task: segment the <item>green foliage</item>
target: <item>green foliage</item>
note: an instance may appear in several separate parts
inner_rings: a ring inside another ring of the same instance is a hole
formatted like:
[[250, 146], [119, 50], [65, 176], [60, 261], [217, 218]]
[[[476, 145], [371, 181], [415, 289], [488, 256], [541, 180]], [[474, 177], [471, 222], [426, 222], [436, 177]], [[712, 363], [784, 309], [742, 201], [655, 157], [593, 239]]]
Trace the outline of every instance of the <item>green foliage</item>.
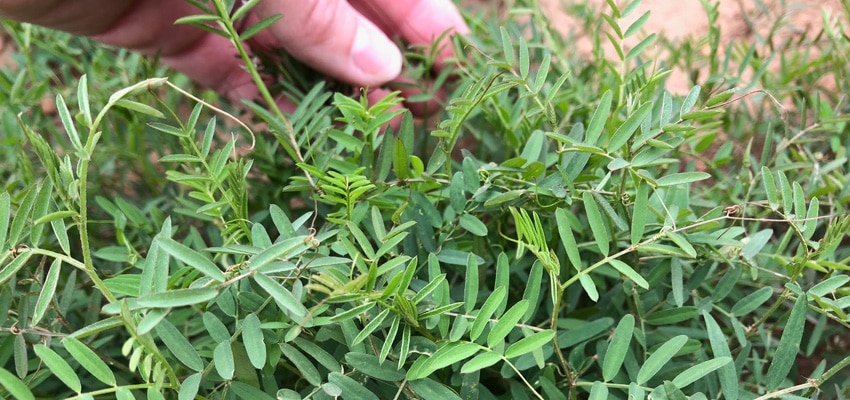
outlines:
[[[231, 39], [261, 88], [262, 101], [244, 104], [268, 130], [247, 143], [252, 134], [181, 77], [159, 78], [165, 71], [130, 53], [100, 48], [85, 40], [24, 25], [5, 24], [17, 47], [18, 70], [0, 72], [3, 189], [0, 201], [0, 397], [237, 399], [241, 398], [426, 398], [765, 398], [784, 394], [837, 398], [850, 383], [846, 342], [850, 301], [847, 142], [847, 103], [835, 93], [811, 89], [826, 71], [846, 86], [846, 27], [831, 15], [822, 35], [803, 38], [823, 51], [802, 69], [788, 69], [806, 50], [751, 44], [743, 51], [720, 49], [716, 2], [703, 1], [711, 24], [708, 55], [644, 31], [648, 13], [625, 25], [640, 2], [609, 2], [605, 10], [575, 9], [596, 37], [591, 61], [577, 58], [573, 39], [559, 36], [534, 2], [521, 2], [505, 20], [470, 18], [473, 34], [453, 41], [464, 58], [458, 67], [432, 73], [435, 49], [410, 49], [407, 75], [421, 93], [406, 100], [427, 103], [443, 88], [450, 94], [435, 129], [397, 107], [402, 100], [398, 91], [371, 105], [324, 84], [286, 88], [298, 107], [290, 114], [278, 110], [261, 74], [275, 74], [274, 66], [254, 64], [241, 43], [275, 20], [267, 18], [237, 35], [233, 22], [259, 1], [248, 1], [230, 16], [227, 1], [195, 2], [200, 14], [181, 20]], [[709, 71], [683, 97], [664, 90], [671, 69]], [[43, 98], [55, 98], [56, 114], [32, 111]], [[655, 44], [670, 52], [658, 61], [646, 53]], [[784, 66], [776, 73], [764, 66], [778, 57]], [[741, 104], [756, 97], [768, 105]]]

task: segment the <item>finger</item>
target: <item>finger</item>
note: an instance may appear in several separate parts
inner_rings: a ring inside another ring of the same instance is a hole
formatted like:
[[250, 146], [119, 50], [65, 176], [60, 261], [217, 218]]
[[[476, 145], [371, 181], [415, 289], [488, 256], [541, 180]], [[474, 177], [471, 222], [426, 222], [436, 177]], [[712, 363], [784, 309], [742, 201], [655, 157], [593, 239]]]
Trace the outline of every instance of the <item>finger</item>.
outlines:
[[357, 11], [346, 0], [311, 0], [307, 1], [275, 0], [267, 0], [259, 3], [255, 9], [258, 15], [265, 16], [283, 13], [283, 18], [270, 26], [269, 31], [288, 52], [300, 60], [331, 77], [360, 86], [379, 86], [397, 77], [401, 71], [402, 57], [399, 50], [376, 25]]
[[[439, 39], [444, 33], [455, 34], [469, 34], [469, 29], [458, 10], [450, 0], [352, 0], [352, 4], [364, 15], [374, 21], [386, 32], [391, 35], [399, 35], [411, 45], [430, 45]], [[437, 67], [442, 67], [447, 59], [455, 55], [447, 36], [438, 42]]]

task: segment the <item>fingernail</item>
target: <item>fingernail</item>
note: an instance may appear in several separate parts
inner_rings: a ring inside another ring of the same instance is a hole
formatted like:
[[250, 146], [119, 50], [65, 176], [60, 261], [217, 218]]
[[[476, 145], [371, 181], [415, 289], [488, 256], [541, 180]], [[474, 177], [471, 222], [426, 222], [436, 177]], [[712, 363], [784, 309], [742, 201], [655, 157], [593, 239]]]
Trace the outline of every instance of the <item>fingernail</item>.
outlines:
[[361, 22], [358, 28], [353, 46], [352, 59], [354, 64], [364, 75], [364, 83], [375, 84], [383, 84], [395, 78], [400, 74], [402, 65], [402, 56], [400, 51], [374, 24]]

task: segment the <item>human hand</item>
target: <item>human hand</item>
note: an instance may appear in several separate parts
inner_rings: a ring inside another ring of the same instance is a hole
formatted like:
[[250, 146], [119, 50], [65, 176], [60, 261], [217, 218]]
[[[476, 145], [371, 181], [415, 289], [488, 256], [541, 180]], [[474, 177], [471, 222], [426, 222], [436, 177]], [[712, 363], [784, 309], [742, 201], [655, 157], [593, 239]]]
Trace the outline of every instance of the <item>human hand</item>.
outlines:
[[[374, 88], [397, 78], [402, 66], [401, 52], [388, 37], [398, 36], [413, 45], [429, 44], [446, 31], [467, 33], [468, 29], [451, 0], [263, 0], [252, 10], [254, 20], [281, 13], [282, 18], [256, 39], [258, 48], [283, 48], [306, 64], [331, 77], [354, 85]], [[176, 0], [0, 0], [0, 16], [92, 37], [106, 44], [133, 49], [146, 54], [158, 54], [162, 62], [186, 74], [197, 82], [215, 90], [234, 101], [258, 98], [258, 90], [227, 39], [193, 27], [173, 24], [178, 18], [199, 13], [191, 4]], [[441, 67], [442, 60], [453, 55], [448, 45], [444, 47], [438, 58], [437, 68]]]

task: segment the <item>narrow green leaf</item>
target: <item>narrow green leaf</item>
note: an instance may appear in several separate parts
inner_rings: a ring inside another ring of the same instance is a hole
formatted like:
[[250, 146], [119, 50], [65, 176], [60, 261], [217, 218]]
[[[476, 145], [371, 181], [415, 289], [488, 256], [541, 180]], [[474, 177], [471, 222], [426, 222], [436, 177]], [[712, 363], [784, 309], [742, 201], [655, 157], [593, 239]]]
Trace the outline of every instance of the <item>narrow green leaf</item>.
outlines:
[[[705, 321], [710, 344], [715, 358], [727, 357], [731, 358], [731, 353], [728, 346], [727, 338], [714, 318], [707, 312], [703, 310], [702, 314]], [[729, 363], [719, 367], [718, 374], [721, 386], [725, 398], [732, 400], [738, 400], [739, 381], [734, 363]]]
[[402, 181], [411, 177], [407, 151], [404, 143], [399, 137], [395, 142], [393, 150], [393, 169], [397, 178]]
[[590, 394], [587, 400], [609, 400], [609, 391], [607, 386], [601, 382], [597, 381], [592, 385]]
[[220, 376], [226, 380], [232, 379], [235, 371], [235, 365], [233, 352], [229, 341], [225, 341], [217, 344], [214, 349], [213, 354], [213, 360], [216, 371]]
[[38, 193], [40, 192], [41, 186], [32, 186], [27, 192], [14, 215], [11, 223], [8, 237], [9, 243], [6, 247], [10, 248], [16, 246], [21, 238], [22, 233], [32, 212]]
[[[11, 215], [11, 197], [9, 193], [4, 191], [5, 192], [0, 193], [0, 251], [6, 251], [7, 249], [5, 243], [8, 236], [8, 231]], [[7, 247], [11, 247], [11, 245]]]
[[0, 386], [2, 387], [17, 400], [35, 400], [35, 397], [25, 383], [3, 368], [0, 368]]
[[630, 237], [632, 245], [637, 245], [641, 240], [645, 231], [645, 227], [649, 210], [648, 200], [649, 196], [649, 184], [645, 181], [641, 179], [638, 184], [636, 191], [631, 224]]
[[636, 33], [642, 28], [649, 18], [650, 14], [650, 11], [646, 11], [645, 13], [641, 15], [638, 19], [629, 26], [624, 33], [624, 38], [628, 38]]
[[629, 50], [624, 59], [625, 61], [630, 60], [636, 57], [655, 41], [656, 34], [652, 33], [638, 43]]
[[13, 352], [15, 367], [15, 372], [19, 378], [24, 378], [27, 376], [29, 369], [29, 362], [28, 345], [23, 335], [14, 335]]
[[769, 300], [773, 293], [773, 289], [768, 286], [761, 288], [758, 290], [749, 294], [740, 300], [732, 307], [731, 312], [733, 316], [742, 316], [750, 313], [754, 311], [765, 302]]
[[501, 206], [503, 204], [511, 202], [522, 196], [526, 192], [523, 190], [510, 190], [506, 192], [499, 193], [489, 198], [484, 204], [484, 208], [489, 208]]
[[304, 305], [288, 290], [272, 279], [265, 275], [261, 274], [256, 274], [254, 279], [265, 291], [269, 293], [278, 305], [280, 307], [284, 310], [291, 312], [296, 320], [305, 318], [308, 314], [308, 311]]
[[777, 348], [773, 356], [773, 359], [766, 375], [766, 387], [768, 391], [772, 391], [780, 385], [792, 368], [800, 349], [800, 344], [803, 336], [805, 325], [805, 319], [808, 308], [807, 305], [807, 296], [802, 295], [797, 298], [785, 326]]
[[599, 300], [599, 295], [594, 281], [589, 275], [585, 273], [581, 273], [579, 276], [579, 281], [582, 287], [587, 294], [590, 299], [595, 302]]
[[73, 217], [79, 214], [77, 212], [65, 210], [66, 211], [58, 211], [47, 214], [41, 217], [34, 221], [33, 220], [33, 225], [39, 225], [55, 221], [56, 220]]
[[263, 250], [248, 261], [248, 265], [249, 269], [254, 270], [260, 269], [268, 265], [277, 260], [307, 249], [308, 244], [305, 240], [307, 236], [296, 236], [282, 240]]
[[379, 400], [379, 398], [364, 385], [352, 378], [339, 372], [333, 371], [328, 376], [328, 381], [338, 386], [342, 391], [344, 400], [345, 399]]
[[114, 105], [125, 109], [156, 118], [163, 119], [165, 118], [165, 115], [160, 111], [155, 108], [143, 103], [127, 99], [120, 99], [113, 103]]
[[461, 374], [466, 374], [474, 372], [493, 365], [500, 361], [502, 357], [499, 353], [491, 351], [483, 352], [477, 355], [465, 363], [461, 369]]
[[87, 80], [87, 76], [85, 74], [80, 77], [78, 83], [77, 90], [77, 94], [78, 106], [80, 107], [80, 111], [85, 127], [90, 128], [93, 123], [89, 100]]
[[149, 311], [142, 319], [139, 323], [137, 327], [137, 334], [142, 335], [147, 333], [154, 329], [158, 323], [162, 321], [169, 313], [171, 311], [170, 308], [157, 308]]
[[303, 353], [294, 347], [286, 343], [281, 343], [279, 346], [283, 355], [292, 362], [292, 363], [302, 374], [302, 375], [307, 382], [315, 386], [319, 386], [322, 381], [321, 376], [318, 370]]
[[238, 380], [235, 380], [229, 383], [229, 385], [235, 395], [234, 397], [238, 399], [265, 400], [276, 400], [275, 398], [261, 390], [256, 386]]
[[558, 232], [568, 258], [576, 271], [580, 271], [582, 266], [577, 244], [571, 227], [569, 222], [569, 218], [565, 209], [559, 208], [555, 212], [556, 221]]
[[646, 316], [645, 321], [647, 324], [654, 325], [669, 325], [684, 321], [689, 320], [695, 317], [699, 314], [699, 308], [691, 306], [687, 306], [685, 307], [680, 307], [656, 311]]
[[357, 335], [352, 342], [352, 346], [360, 343], [367, 339], [383, 322], [390, 313], [391, 309], [387, 308], [382, 311], [375, 317], [370, 319], [366, 325]]
[[819, 200], [815, 196], [810, 202], [808, 210], [805, 214], [805, 220], [802, 231], [803, 236], [806, 240], [810, 240], [812, 236], [815, 232], [817, 225], [817, 220], [819, 212]]
[[529, 301], [530, 306], [523, 318], [524, 321], [529, 320], [536, 309], [540, 295], [543, 271], [543, 267], [541, 261], [535, 261], [529, 274], [527, 283], [523, 295], [522, 299]]
[[738, 88], [733, 88], [721, 92], [717, 94], [712, 96], [707, 100], [705, 104], [706, 108], [711, 108], [717, 106], [725, 102], [731, 98], [738, 90]]
[[225, 282], [224, 273], [215, 264], [202, 254], [188, 247], [169, 238], [164, 237], [160, 237], [158, 241], [160, 248], [164, 250], [173, 257], [183, 262], [189, 266], [199, 271], [205, 275], [219, 282]]
[[510, 36], [504, 26], [500, 26], [500, 33], [502, 46], [505, 62], [510, 65], [513, 65], [514, 61], [514, 55], [513, 44], [511, 40]]
[[445, 282], [446, 274], [441, 274], [436, 277], [418, 292], [411, 300], [412, 304], [417, 304], [423, 300], [429, 295], [436, 290], [441, 283]]
[[260, 327], [260, 321], [255, 314], [251, 313], [246, 316], [242, 323], [242, 335], [244, 346], [251, 364], [257, 369], [262, 369], [266, 363], [267, 356], [266, 347], [262, 331]]
[[503, 286], [495, 289], [482, 306], [477, 316], [473, 322], [470, 331], [470, 339], [473, 341], [477, 340], [478, 338], [484, 330], [490, 319], [507, 294], [507, 288]]
[[520, 300], [507, 311], [501, 317], [493, 326], [490, 331], [487, 338], [487, 346], [493, 348], [500, 344], [504, 339], [516, 326], [523, 317], [529, 306], [528, 300]]
[[198, 372], [189, 376], [183, 380], [180, 384], [180, 388], [178, 392], [178, 400], [194, 400], [198, 392], [200, 385], [202, 377], [202, 373]]
[[787, 218], [793, 218], [793, 209], [792, 211], [793, 203], [793, 191], [791, 185], [788, 180], [787, 177], [783, 171], [779, 171], [778, 174], [779, 182], [779, 186], [781, 195], [783, 212]]
[[69, 110], [63, 97], [61, 94], [56, 96], [56, 109], [66, 133], [75, 149], [75, 150], [80, 151], [84, 149], [83, 145]]
[[191, 305], [209, 301], [215, 298], [218, 294], [218, 290], [215, 288], [191, 288], [171, 290], [157, 293], [151, 293], [140, 296], [137, 300], [138, 304], [143, 307], [158, 308], [170, 308]]
[[817, 284], [810, 289], [809, 289], [808, 293], [821, 297], [825, 296], [828, 294], [832, 293], [843, 286], [850, 280], [850, 276], [841, 274], [833, 276]]
[[675, 173], [664, 176], [656, 180], [656, 185], [659, 187], [676, 186], [674, 185], [686, 184], [703, 180], [710, 178], [710, 174], [703, 172], [685, 172], [683, 173]]
[[670, 231], [666, 231], [665, 234], [670, 240], [680, 248], [687, 254], [692, 258], [696, 258], [697, 254], [696, 250], [694, 248], [683, 235]]
[[192, 370], [198, 372], [204, 369], [203, 362], [195, 349], [185, 336], [170, 322], [167, 319], [160, 322], [155, 329], [157, 334], [172, 354], [182, 363]]
[[31, 324], [36, 327], [44, 316], [55, 294], [61, 269], [62, 262], [58, 259], [54, 259], [48, 272], [41, 291], [36, 302]]
[[33, 253], [28, 252], [18, 256], [8, 264], [0, 270], [0, 286], [2, 286], [24, 266], [29, 259]]
[[774, 211], [778, 210], [779, 204], [779, 199], [777, 190], [774, 179], [773, 174], [767, 166], [763, 166], [761, 170], [763, 184], [770, 209]]
[[81, 342], [77, 339], [72, 337], [65, 337], [62, 341], [65, 348], [76, 361], [93, 376], [100, 381], [108, 385], [116, 386], [116, 379], [113, 373], [106, 363], [92, 350], [86, 345]]
[[532, 90], [535, 94], [539, 93], [545, 84], [547, 78], [550, 71], [551, 58], [551, 54], [547, 52], [544, 56], [537, 71], [535, 78], [534, 85], [532, 86]]
[[685, 99], [683, 100], [682, 105], [680, 109], [680, 117], [685, 114], [689, 112], [693, 108], [697, 101], [701, 90], [701, 87], [697, 85], [692, 88], [689, 92]]
[[640, 106], [612, 135], [608, 144], [607, 149], [610, 153], [618, 150], [626, 144], [632, 137], [639, 126], [649, 115], [653, 107], [653, 102], [647, 102]]
[[462, 398], [451, 388], [433, 378], [428, 378], [409, 382], [408, 384], [417, 396], [423, 400], [462, 400]]
[[471, 253], [467, 256], [466, 267], [466, 273], [464, 277], [464, 313], [470, 313], [477, 302], [479, 282], [478, 275], [478, 270], [479, 266], [475, 255]]
[[732, 362], [732, 358], [728, 356], [722, 356], [695, 365], [678, 374], [672, 381], [673, 384], [680, 388], [684, 388], [694, 382], [714, 371]]
[[479, 345], [467, 342], [456, 342], [454, 343], [449, 343], [439, 348], [428, 358], [421, 364], [421, 368], [417, 371], [412, 368], [408, 371], [407, 376], [408, 380], [413, 380], [425, 378], [438, 370], [461, 361], [473, 355], [481, 349]]
[[648, 282], [639, 274], [633, 269], [629, 265], [622, 261], [617, 259], [612, 259], [607, 262], [612, 266], [618, 271], [629, 279], [636, 283], [639, 286], [645, 289], [649, 288]]
[[530, 66], [529, 52], [528, 45], [526, 41], [523, 37], [519, 37], [519, 62], [520, 76], [524, 81], [527, 77], [529, 72]]
[[759, 253], [773, 236], [773, 229], [764, 229], [751, 236], [748, 241], [741, 250], [741, 255], [746, 259], [750, 261]]
[[603, 377], [606, 382], [611, 381], [619, 371], [628, 351], [632, 336], [635, 324], [635, 320], [634, 316], [630, 314], [626, 314], [620, 321], [615, 329], [614, 334], [609, 343], [608, 348], [605, 354], [602, 365]]
[[801, 185], [796, 181], [792, 182], [793, 198], [793, 203], [794, 213], [795, 217], [799, 218], [803, 218], [807, 213], [806, 206], [806, 200], [804, 192]]
[[505, 352], [505, 358], [514, 358], [542, 348], [546, 344], [552, 341], [555, 335], [555, 331], [547, 330], [536, 332], [510, 345]]
[[405, 376], [405, 371], [398, 369], [390, 363], [382, 364], [377, 356], [370, 354], [358, 353], [354, 352], [350, 352], [345, 355], [346, 362], [353, 368], [371, 377], [381, 380], [392, 382], [404, 381]]
[[585, 136], [585, 142], [591, 145], [596, 145], [600, 136], [603, 131], [605, 124], [609, 117], [611, 107], [613, 99], [613, 95], [610, 90], [606, 90], [601, 97], [599, 104], [595, 110], [587, 129]]
[[239, 40], [243, 42], [251, 38], [274, 23], [282, 18], [284, 16], [281, 14], [275, 14], [260, 20], [260, 21], [241, 32], [239, 36]]
[[64, 358], [48, 347], [42, 344], [36, 344], [33, 348], [36, 354], [39, 358], [55, 376], [76, 393], [80, 393], [82, 389], [81, 383], [77, 375]]
[[590, 192], [584, 192], [582, 196], [585, 210], [591, 230], [593, 234], [595, 243], [596, 243], [601, 253], [606, 256], [609, 254], [609, 245], [610, 240], [606, 224], [595, 200]]
[[[462, 214], [459, 220], [459, 225], [469, 232], [476, 236], [487, 236], [488, 232], [487, 226], [479, 219], [475, 216], [471, 214]], [[457, 177], [461, 175], [456, 174]]]
[[382, 363], [385, 361], [393, 347], [394, 342], [397, 334], [402, 317], [398, 315], [394, 315], [389, 331], [387, 334], [379, 356], [379, 362]]
[[643, 364], [637, 374], [637, 384], [644, 385], [662, 369], [676, 354], [684, 345], [687, 341], [688, 337], [684, 335], [680, 335], [670, 339], [657, 348]]
[[330, 320], [332, 322], [341, 322], [355, 317], [372, 309], [377, 304], [374, 302], [369, 302], [351, 308], [341, 312], [331, 317]]

